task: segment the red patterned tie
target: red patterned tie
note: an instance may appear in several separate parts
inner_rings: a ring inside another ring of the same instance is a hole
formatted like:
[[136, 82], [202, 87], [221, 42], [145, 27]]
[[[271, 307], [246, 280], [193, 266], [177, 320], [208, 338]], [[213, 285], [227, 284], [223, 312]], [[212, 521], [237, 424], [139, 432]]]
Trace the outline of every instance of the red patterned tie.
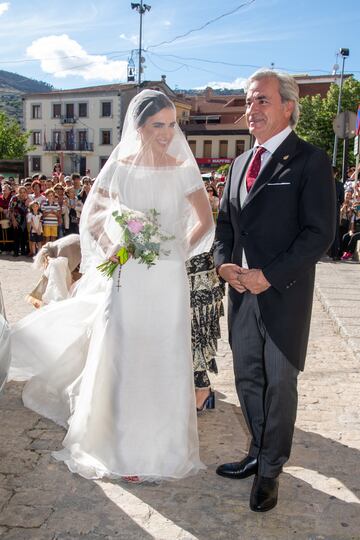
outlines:
[[248, 193], [253, 186], [259, 174], [261, 166], [261, 158], [262, 154], [267, 150], [259, 145], [256, 152], [251, 161], [246, 173], [246, 185]]

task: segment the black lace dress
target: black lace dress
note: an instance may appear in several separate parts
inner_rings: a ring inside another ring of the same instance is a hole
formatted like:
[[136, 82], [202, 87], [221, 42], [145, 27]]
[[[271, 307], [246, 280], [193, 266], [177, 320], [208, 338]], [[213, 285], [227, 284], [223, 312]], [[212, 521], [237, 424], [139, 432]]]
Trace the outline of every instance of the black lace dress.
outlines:
[[225, 286], [220, 281], [216, 272], [213, 257], [212, 252], [197, 255], [190, 259], [186, 263], [187, 270], [190, 286], [190, 290], [192, 317], [192, 348], [195, 388], [203, 388], [210, 387], [210, 382], [207, 371], [217, 373], [218, 371], [215, 357], [217, 352], [217, 342], [220, 337], [220, 328], [219, 319], [224, 313], [223, 302], [222, 302], [225, 292]]

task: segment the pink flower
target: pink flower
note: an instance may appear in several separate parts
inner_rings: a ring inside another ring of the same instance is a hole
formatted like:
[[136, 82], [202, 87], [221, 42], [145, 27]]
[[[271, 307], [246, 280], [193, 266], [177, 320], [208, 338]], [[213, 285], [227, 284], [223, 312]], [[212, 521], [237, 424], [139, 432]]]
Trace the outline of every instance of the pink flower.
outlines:
[[144, 225], [142, 222], [135, 220], [129, 220], [127, 223], [128, 228], [133, 234], [137, 234], [143, 229]]

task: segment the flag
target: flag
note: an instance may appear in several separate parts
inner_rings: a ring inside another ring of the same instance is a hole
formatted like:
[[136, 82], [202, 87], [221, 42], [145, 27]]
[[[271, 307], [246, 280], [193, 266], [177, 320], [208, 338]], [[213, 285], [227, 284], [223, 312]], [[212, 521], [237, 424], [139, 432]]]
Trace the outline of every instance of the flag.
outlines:
[[69, 139], [70, 149], [74, 149], [75, 136], [73, 128], [72, 127], [69, 133]]
[[356, 135], [360, 135], [360, 106], [359, 104], [357, 113], [356, 128]]

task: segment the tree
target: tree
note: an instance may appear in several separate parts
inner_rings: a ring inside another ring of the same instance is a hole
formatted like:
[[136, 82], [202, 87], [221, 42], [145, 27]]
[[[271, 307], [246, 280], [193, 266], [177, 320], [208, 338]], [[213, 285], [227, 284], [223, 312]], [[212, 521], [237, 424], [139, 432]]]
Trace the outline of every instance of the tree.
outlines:
[[219, 174], [224, 175], [222, 176], [227, 176], [230, 166], [230, 164], [225, 164], [223, 165], [222, 165], [215, 171]]
[[[332, 84], [325, 98], [322, 99], [320, 95], [312, 96], [307, 96], [300, 99], [301, 111], [300, 119], [296, 130], [299, 136], [311, 143], [322, 148], [332, 157], [334, 140], [334, 133], [332, 124], [337, 112], [339, 89], [338, 85]], [[360, 101], [360, 81], [355, 80], [352, 76], [344, 80], [342, 95], [341, 109], [356, 112]], [[342, 146], [341, 141], [338, 147], [337, 163], [340, 165], [342, 160]], [[349, 163], [353, 164], [355, 158], [350, 150], [349, 155]]]
[[28, 142], [30, 133], [22, 131], [20, 126], [16, 120], [12, 119], [3, 112], [0, 112], [0, 159], [22, 159], [28, 151], [32, 149], [32, 147], [28, 146]]

